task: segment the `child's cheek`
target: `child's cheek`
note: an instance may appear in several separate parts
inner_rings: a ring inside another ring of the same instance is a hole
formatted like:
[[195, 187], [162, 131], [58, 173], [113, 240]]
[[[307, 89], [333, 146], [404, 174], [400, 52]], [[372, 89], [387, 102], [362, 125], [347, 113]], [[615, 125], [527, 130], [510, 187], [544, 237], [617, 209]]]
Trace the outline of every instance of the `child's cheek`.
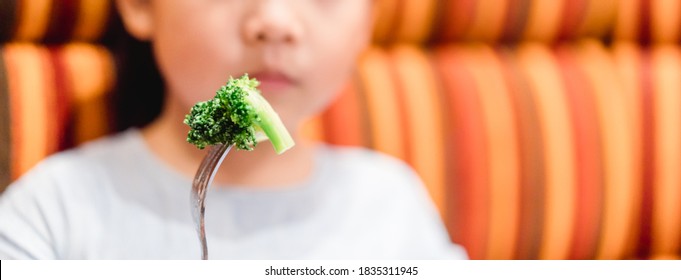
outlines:
[[156, 51], [157, 62], [165, 82], [169, 98], [179, 98], [183, 104], [191, 104], [210, 99], [215, 95], [215, 91], [228, 79], [229, 75], [240, 75], [239, 71], [230, 71], [235, 68], [239, 70], [238, 61], [231, 59], [238, 51], [233, 45], [210, 42], [211, 38], [195, 38], [194, 40], [170, 41], [160, 41]]

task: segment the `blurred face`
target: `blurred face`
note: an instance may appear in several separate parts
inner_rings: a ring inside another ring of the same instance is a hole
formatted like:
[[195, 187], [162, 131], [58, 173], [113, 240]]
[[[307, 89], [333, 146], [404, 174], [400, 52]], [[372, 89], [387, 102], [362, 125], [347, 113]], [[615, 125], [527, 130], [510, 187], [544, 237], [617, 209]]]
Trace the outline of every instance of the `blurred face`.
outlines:
[[159, 0], [155, 1], [133, 0], [121, 0], [130, 12], [121, 11], [127, 26], [137, 38], [151, 41], [157, 62], [167, 87], [167, 98], [171, 98], [187, 110], [196, 102], [212, 98], [216, 90], [231, 76], [238, 77], [246, 73], [262, 82], [259, 88], [288, 125], [298, 125], [301, 120], [321, 110], [335, 95], [348, 80], [357, 56], [366, 45], [370, 34], [371, 16], [371, 1], [365, 0]]

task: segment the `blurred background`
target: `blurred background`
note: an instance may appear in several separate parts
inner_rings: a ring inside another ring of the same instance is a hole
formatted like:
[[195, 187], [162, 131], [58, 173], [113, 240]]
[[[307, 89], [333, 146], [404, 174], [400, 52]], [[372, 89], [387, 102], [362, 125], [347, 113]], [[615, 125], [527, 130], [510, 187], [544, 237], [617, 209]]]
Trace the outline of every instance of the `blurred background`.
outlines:
[[[466, 247], [472, 259], [681, 259], [681, 17], [681, 0], [377, 0], [379, 12], [373, 43], [360, 60], [355, 75], [330, 109], [310, 121], [305, 131], [309, 137], [334, 144], [368, 147], [405, 160], [421, 175], [446, 224], [453, 241]], [[149, 72], [153, 64], [145, 44], [132, 39], [123, 32], [110, 0], [0, 0], [0, 190], [48, 155], [132, 126], [144, 126], [161, 108], [145, 105], [162, 96], [160, 77]]]

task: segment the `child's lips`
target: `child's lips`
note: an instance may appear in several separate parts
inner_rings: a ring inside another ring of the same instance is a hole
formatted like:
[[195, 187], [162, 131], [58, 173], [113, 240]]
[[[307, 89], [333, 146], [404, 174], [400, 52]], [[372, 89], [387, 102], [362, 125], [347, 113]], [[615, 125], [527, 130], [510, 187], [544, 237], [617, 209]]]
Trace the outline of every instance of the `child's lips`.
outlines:
[[269, 94], [275, 93], [281, 93], [290, 89], [296, 84], [295, 80], [282, 73], [276, 72], [261, 72], [250, 75], [254, 78], [258, 80], [260, 84], [259, 88], [261, 92]]

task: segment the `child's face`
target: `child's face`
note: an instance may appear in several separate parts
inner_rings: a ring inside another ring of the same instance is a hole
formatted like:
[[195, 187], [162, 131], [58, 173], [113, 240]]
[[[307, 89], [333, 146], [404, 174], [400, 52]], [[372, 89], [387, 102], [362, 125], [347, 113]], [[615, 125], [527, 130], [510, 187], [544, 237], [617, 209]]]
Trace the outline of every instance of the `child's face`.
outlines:
[[173, 98], [187, 111], [196, 102], [212, 98], [215, 92], [230, 76], [239, 77], [245, 72], [261, 81], [260, 89], [288, 125], [298, 125], [301, 120], [319, 111], [331, 100], [349, 78], [357, 56], [366, 45], [371, 31], [371, 1], [367, 0], [132, 0], [118, 0], [119, 7], [128, 30], [139, 39], [151, 41], [157, 62], [167, 87], [167, 98]]

